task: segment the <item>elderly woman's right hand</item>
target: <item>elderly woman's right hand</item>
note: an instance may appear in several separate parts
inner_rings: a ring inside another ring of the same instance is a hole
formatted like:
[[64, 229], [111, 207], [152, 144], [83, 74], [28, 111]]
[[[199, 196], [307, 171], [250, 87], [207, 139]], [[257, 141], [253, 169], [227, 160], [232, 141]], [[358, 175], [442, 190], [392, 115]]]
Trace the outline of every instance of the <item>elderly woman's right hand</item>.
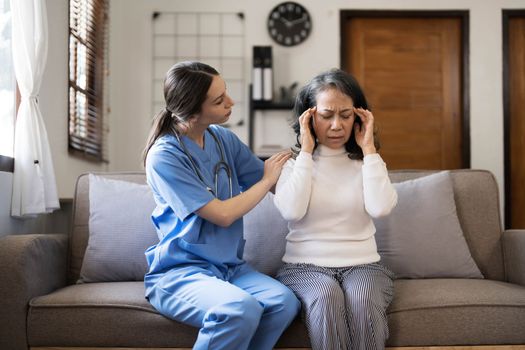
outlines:
[[315, 145], [315, 142], [311, 128], [313, 124], [311, 121], [313, 121], [315, 110], [316, 112], [316, 105], [315, 107], [310, 108], [303, 112], [303, 114], [299, 117], [300, 131], [300, 135], [301, 151], [312, 153]]

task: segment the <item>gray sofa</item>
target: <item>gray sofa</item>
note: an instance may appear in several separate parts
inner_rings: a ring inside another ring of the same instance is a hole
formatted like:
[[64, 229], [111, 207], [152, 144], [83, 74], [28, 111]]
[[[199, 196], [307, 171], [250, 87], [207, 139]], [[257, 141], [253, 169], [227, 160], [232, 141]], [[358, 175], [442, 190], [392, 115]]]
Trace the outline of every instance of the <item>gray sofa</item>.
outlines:
[[[89, 235], [89, 177], [84, 175], [78, 180], [74, 201], [73, 225], [69, 235], [13, 235], [0, 238], [0, 349], [13, 350], [59, 347], [141, 348], [191, 348], [197, 333], [196, 329], [165, 318], [155, 311], [144, 298], [144, 290], [142, 281], [129, 281], [75, 284], [78, 278]], [[485, 279], [448, 278], [430, 279], [400, 279], [395, 281], [395, 296], [388, 312], [390, 335], [387, 346], [395, 347], [508, 344], [509, 348], [523, 349], [525, 342], [525, 230], [501, 231], [498, 192], [494, 177], [488, 171], [470, 170], [452, 171], [454, 197], [461, 226], [473, 258]], [[280, 338], [277, 348], [309, 348], [309, 342], [304, 325], [299, 317]], [[424, 171], [394, 171], [390, 173], [393, 183], [430, 174]], [[105, 177], [144, 184], [144, 173], [112, 173]]]

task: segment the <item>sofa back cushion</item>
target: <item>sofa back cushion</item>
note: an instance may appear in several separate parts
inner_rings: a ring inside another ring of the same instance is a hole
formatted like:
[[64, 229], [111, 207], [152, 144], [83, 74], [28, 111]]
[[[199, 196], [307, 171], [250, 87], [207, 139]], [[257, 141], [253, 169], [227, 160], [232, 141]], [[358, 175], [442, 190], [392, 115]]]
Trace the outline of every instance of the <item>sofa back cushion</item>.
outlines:
[[430, 175], [393, 184], [397, 192], [398, 198], [397, 204], [390, 214], [384, 217], [374, 219], [376, 230], [375, 238], [382, 262], [394, 272], [397, 278], [483, 278], [471, 255], [459, 222], [454, 197], [454, 192], [450, 171], [442, 171]]
[[[158, 241], [150, 216], [155, 206], [154, 201], [143, 173], [103, 173], [81, 175], [77, 181], [75, 196], [73, 225], [69, 245], [69, 271], [68, 279], [70, 283], [122, 281], [133, 281], [142, 279], [147, 267], [144, 250]], [[288, 231], [286, 223], [273, 204], [273, 194], [268, 193], [254, 209], [244, 217], [245, 237], [246, 241], [244, 259], [261, 272], [273, 275], [279, 267], [284, 250], [285, 237]]]
[[90, 204], [89, 232], [88, 245], [85, 252], [78, 282], [138, 281], [143, 280], [148, 267], [144, 253], [146, 249], [158, 242], [158, 236], [150, 217], [156, 205], [150, 187], [145, 184], [110, 179], [90, 173], [89, 178], [90, 188], [89, 192]]
[[[501, 233], [498, 190], [494, 176], [489, 171], [463, 169], [451, 171], [454, 190], [454, 197], [461, 226], [472, 256], [485, 278], [497, 280], [503, 280], [504, 276], [501, 241]], [[87, 174], [78, 177], [75, 193], [72, 226], [69, 243], [69, 261], [68, 278], [71, 284], [78, 280], [89, 236], [89, 178]], [[273, 272], [279, 262], [275, 261], [280, 253], [284, 242], [276, 248], [271, 238], [265, 241], [251, 239], [253, 231], [249, 231], [244, 233], [247, 240], [245, 251], [252, 263], [269, 272]], [[256, 209], [256, 215], [248, 215], [245, 220], [245, 227], [260, 230], [265, 210], [271, 213], [275, 210], [268, 201], [269, 196]], [[110, 173], [98, 174], [106, 178], [144, 184], [146, 179], [143, 172]], [[434, 173], [434, 171], [409, 171], [403, 170], [389, 172], [392, 182], [399, 182], [424, 176]], [[282, 218], [272, 217], [272, 232], [281, 237]], [[274, 254], [266, 257], [268, 245], [274, 246]]]
[[269, 275], [274, 276], [282, 265], [282, 259], [285, 249], [286, 236], [289, 232], [287, 223], [276, 208], [273, 201], [274, 196], [270, 191], [256, 207], [244, 216], [244, 237], [246, 241], [243, 258], [252, 266], [261, 272]]
[[[484, 170], [461, 169], [451, 171], [456, 208], [462, 230], [473, 258], [481, 272], [486, 279], [499, 280], [504, 280], [504, 272], [501, 239], [502, 230], [500, 218], [498, 189], [496, 181], [491, 172]], [[399, 182], [424, 176], [434, 173], [434, 171], [402, 170], [388, 172], [392, 182]]]
[[[69, 283], [75, 283], [79, 279], [83, 261], [89, 239], [90, 198], [89, 174], [82, 174], [77, 180], [74, 199], [73, 210], [72, 228], [70, 232], [68, 265], [68, 279]], [[107, 179], [118, 180], [140, 184], [147, 184], [144, 172], [123, 172], [121, 173], [101, 173], [96, 175]], [[140, 258], [144, 259], [144, 255]]]

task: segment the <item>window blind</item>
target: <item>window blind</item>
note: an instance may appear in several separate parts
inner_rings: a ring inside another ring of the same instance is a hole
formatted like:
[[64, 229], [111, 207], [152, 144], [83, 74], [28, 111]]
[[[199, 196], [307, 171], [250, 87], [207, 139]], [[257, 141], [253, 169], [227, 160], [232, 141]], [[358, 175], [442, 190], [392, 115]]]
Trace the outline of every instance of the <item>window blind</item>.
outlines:
[[107, 34], [108, 0], [70, 0], [69, 7], [69, 151], [92, 160], [104, 161], [104, 123], [103, 119], [104, 103], [104, 80], [106, 68]]

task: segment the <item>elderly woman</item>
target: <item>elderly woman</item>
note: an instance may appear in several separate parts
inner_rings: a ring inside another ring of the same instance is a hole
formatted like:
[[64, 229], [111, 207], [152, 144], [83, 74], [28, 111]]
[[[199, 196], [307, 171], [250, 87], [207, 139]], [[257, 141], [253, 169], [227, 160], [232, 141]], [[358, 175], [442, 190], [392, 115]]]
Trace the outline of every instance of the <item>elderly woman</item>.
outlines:
[[393, 273], [380, 263], [374, 236], [375, 230], [372, 218], [388, 215], [397, 202], [397, 194], [390, 181], [385, 164], [377, 152], [378, 146], [374, 133], [374, 118], [367, 105], [365, 97], [357, 81], [350, 75], [340, 70], [331, 70], [317, 76], [301, 90], [296, 100], [294, 111], [298, 118], [293, 126], [297, 136], [296, 157], [286, 163], [277, 184], [274, 200], [277, 207], [289, 224], [284, 264], [276, 277], [290, 288], [302, 302], [303, 312], [313, 349], [383, 349], [388, 335], [386, 310], [393, 297]]

